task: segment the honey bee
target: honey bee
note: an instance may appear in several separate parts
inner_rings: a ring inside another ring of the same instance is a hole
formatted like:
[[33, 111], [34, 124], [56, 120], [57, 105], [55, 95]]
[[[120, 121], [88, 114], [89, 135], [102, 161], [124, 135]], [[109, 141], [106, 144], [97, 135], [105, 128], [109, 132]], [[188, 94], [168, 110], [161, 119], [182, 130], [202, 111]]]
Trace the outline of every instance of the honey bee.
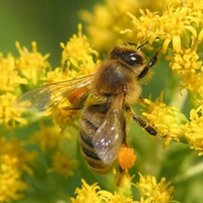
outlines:
[[[141, 88], [139, 82], [148, 72], [151, 67], [158, 61], [158, 50], [149, 61], [146, 60], [144, 55], [140, 49], [141, 46], [137, 47], [131, 44], [116, 45], [109, 53], [107, 57], [99, 66], [95, 74], [89, 75], [76, 79], [53, 83], [41, 87], [27, 92], [19, 97], [16, 102], [24, 105], [28, 108], [33, 108], [39, 111], [45, 111], [48, 109], [53, 109], [60, 104], [61, 101], [68, 100], [72, 105], [72, 109], [82, 109], [80, 124], [80, 140], [82, 153], [88, 165], [96, 172], [103, 173], [111, 169], [118, 156], [118, 152], [121, 146], [126, 143], [126, 121], [124, 113], [126, 112], [142, 127], [149, 133], [152, 135], [156, 135], [156, 130], [148, 125], [145, 121], [132, 112], [130, 106], [131, 102], [135, 102], [139, 99], [141, 92]], [[95, 95], [96, 97], [100, 98], [99, 102], [87, 105], [84, 104], [89, 94]]]

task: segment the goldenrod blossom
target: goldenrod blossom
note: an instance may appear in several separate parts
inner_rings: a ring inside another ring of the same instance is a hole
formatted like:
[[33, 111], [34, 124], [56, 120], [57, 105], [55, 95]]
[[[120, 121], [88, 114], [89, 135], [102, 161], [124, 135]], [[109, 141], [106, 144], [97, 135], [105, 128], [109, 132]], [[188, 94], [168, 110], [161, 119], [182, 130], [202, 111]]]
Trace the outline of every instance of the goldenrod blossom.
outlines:
[[41, 124], [40, 127], [39, 131], [36, 132], [33, 136], [33, 138], [34, 142], [38, 143], [41, 148], [44, 152], [46, 152], [50, 150], [53, 150], [57, 148], [61, 137], [60, 130], [57, 126], [46, 126], [43, 124]]
[[199, 156], [202, 155], [203, 155], [203, 106], [200, 106], [196, 109], [192, 109], [190, 112], [190, 121], [189, 123], [185, 125], [184, 129], [185, 133], [185, 138], [186, 136], [187, 141], [191, 146], [191, 148], [194, 148], [197, 152]]
[[203, 81], [202, 83], [203, 71], [202, 60], [201, 60], [199, 55], [196, 50], [197, 49], [192, 47], [185, 49], [183, 48], [179, 51], [174, 51], [174, 55], [175, 56], [167, 58], [172, 62], [170, 64], [171, 68], [174, 72], [179, 74], [181, 77], [181, 85], [189, 90], [194, 93], [198, 93], [201, 96], [203, 92]]
[[136, 184], [136, 188], [137, 188], [141, 196], [141, 200], [138, 202], [135, 203], [168, 203], [172, 202], [172, 194], [174, 190], [172, 186], [170, 186], [170, 183], [167, 183], [165, 178], [161, 178], [160, 182], [157, 182], [156, 178], [153, 176], [148, 176], [150, 175], [144, 176], [140, 174], [140, 179], [138, 183]]
[[7, 141], [6, 140], [2, 138], [1, 140], [1, 144], [2, 146], [0, 150], [0, 155], [9, 155], [9, 157], [15, 157], [16, 161], [15, 162], [16, 165], [15, 166], [16, 168], [21, 170], [31, 175], [33, 174], [32, 169], [28, 165], [36, 159], [36, 153], [34, 152], [29, 152], [23, 147], [25, 147], [19, 140], [15, 139]]
[[129, 203], [133, 203], [134, 201], [130, 197], [126, 196], [122, 193], [116, 192], [113, 194], [105, 190], [101, 190], [101, 189], [96, 182], [92, 185], [88, 185], [85, 180], [82, 179], [82, 188], [77, 188], [75, 192], [76, 193], [76, 197], [75, 198], [71, 198], [71, 202], [74, 203], [84, 203], [82, 202], [90, 203], [94, 202], [95, 203], [124, 203], [122, 202]]
[[0, 155], [0, 202], [3, 203], [18, 200], [22, 198], [23, 197], [23, 193], [27, 188], [28, 187], [26, 183], [21, 179], [22, 177], [21, 170], [20, 172], [19, 168], [16, 168], [17, 161], [16, 157], [12, 157], [11, 155], [6, 154], [4, 155]]
[[183, 129], [183, 124], [187, 121], [185, 117], [176, 107], [172, 107], [168, 106], [164, 103], [163, 103], [161, 98], [159, 98], [154, 102], [151, 101], [147, 99], [143, 100], [147, 107], [147, 111], [142, 113], [143, 115], [146, 119], [149, 125], [153, 127], [157, 130], [159, 136], [164, 138], [166, 144], [169, 144], [171, 140], [179, 140], [183, 135], [184, 134]]
[[0, 124], [7, 128], [14, 127], [18, 124], [26, 124], [27, 122], [27, 120], [21, 116], [21, 112], [19, 112], [19, 110], [13, 106], [13, 103], [16, 98], [17, 97], [10, 93], [5, 93], [7, 94], [0, 95]]
[[23, 192], [28, 188], [27, 183], [23, 181], [22, 176], [23, 178], [23, 173], [25, 172], [29, 175], [33, 175], [32, 170], [29, 166], [29, 163], [35, 159], [35, 153], [30, 152], [26, 151], [18, 140], [15, 140], [5, 141], [5, 139], [1, 138], [0, 143], [1, 143], [0, 154], [0, 202], [8, 202], [21, 199], [23, 196]]
[[139, 9], [142, 4], [141, 1], [129, 0], [122, 0], [118, 1], [110, 0], [106, 0], [104, 4], [97, 4], [94, 9], [92, 13], [83, 11], [81, 15], [84, 20], [88, 23], [87, 28], [90, 38], [91, 42], [96, 48], [101, 50], [105, 49], [105, 50], [110, 48], [121, 39], [124, 37], [120, 34], [121, 30], [126, 27], [131, 25], [127, 15], [126, 16], [126, 11], [134, 13], [133, 14], [137, 13]]
[[109, 202], [108, 200], [108, 203], [135, 203], [135, 201], [131, 198], [127, 196], [123, 195], [125, 194], [115, 192]]
[[113, 195], [109, 192], [104, 190], [101, 190], [97, 183], [95, 183], [92, 185], [88, 185], [85, 180], [82, 179], [81, 181], [82, 183], [82, 189], [78, 188], [75, 190], [76, 196], [75, 198], [71, 198], [71, 202], [74, 203], [85, 203], [83, 202], [90, 203], [108, 203], [112, 196]]
[[30, 51], [26, 48], [25, 47], [21, 47], [19, 41], [18, 43], [17, 41], [16, 46], [20, 55], [20, 57], [16, 59], [16, 66], [21, 75], [25, 77], [29, 81], [29, 85], [34, 86], [35, 86], [40, 82], [38, 81], [43, 80], [44, 77], [46, 72], [50, 67], [50, 65], [48, 61], [47, 60], [49, 56], [49, 54], [44, 55], [44, 56], [40, 53], [38, 51], [36, 42], [32, 42], [32, 51]]
[[[100, 4], [96, 5], [92, 15], [90, 12], [82, 12], [82, 17], [88, 24], [87, 29], [92, 43], [99, 49], [105, 49], [109, 48], [120, 40], [137, 42], [148, 41], [151, 43], [158, 37], [162, 42], [163, 46], [163, 50], [165, 53], [171, 43], [174, 50], [180, 49], [182, 42], [186, 42], [191, 37], [197, 37], [197, 31], [201, 28], [202, 20], [201, 22], [203, 7], [201, 0], [194, 1], [188, 0], [184, 1], [180, 0], [152, 1], [140, 1], [124, 0], [116, 2], [111, 0], [106, 2], [102, 5]], [[130, 23], [130, 19], [127, 18], [126, 11], [131, 19], [132, 23]], [[125, 35], [119, 35], [125, 33]]]
[[[140, 178], [139, 182], [135, 184], [137, 189], [140, 194], [141, 198], [140, 197], [141, 201], [137, 201], [133, 200], [131, 194], [130, 195], [125, 193], [124, 194], [122, 190], [119, 190], [113, 193], [111, 193], [105, 190], [101, 190], [101, 189], [96, 182], [92, 185], [88, 185], [85, 180], [82, 179], [82, 188], [77, 188], [75, 192], [76, 193], [76, 197], [75, 198], [71, 198], [72, 203], [83, 203], [84, 201], [88, 203], [93, 203], [91, 202], [100, 203], [124, 203], [122, 202], [129, 203], [155, 203], [153, 202], [160, 203], [168, 203], [172, 202], [172, 194], [174, 190], [172, 186], [170, 186], [170, 183], [167, 183], [165, 178], [162, 178], [160, 182], [157, 182], [156, 178], [153, 176], [142, 176], [140, 173]], [[130, 185], [132, 184], [128, 182]]]
[[95, 60], [98, 56], [98, 52], [92, 48], [88, 41], [87, 37], [82, 33], [82, 28], [80, 24], [78, 28], [78, 33], [77, 35], [73, 35], [67, 43], [68, 44], [61, 43], [61, 47], [63, 48], [62, 55], [62, 67], [64, 67], [67, 72], [69, 79], [70, 79], [76, 76], [83, 75], [87, 75], [94, 72], [97, 65], [99, 61], [97, 59], [96, 63]]
[[196, 27], [200, 24], [200, 19], [196, 12], [191, 10], [186, 7], [179, 7], [175, 8], [172, 6], [168, 6], [167, 9], [163, 9], [162, 11], [155, 11], [155, 12], [148, 10], [141, 10], [141, 16], [137, 17], [129, 13], [129, 16], [132, 20], [133, 27], [126, 30], [128, 32], [130, 32], [136, 41], [148, 41], [151, 43], [156, 39], [163, 40], [163, 44], [162, 48], [164, 53], [166, 52], [171, 42], [172, 44], [172, 48], [177, 51], [181, 49], [181, 45], [185, 38], [192, 37], [196, 37], [197, 35]]
[[68, 177], [73, 175], [74, 173], [74, 171], [78, 165], [78, 162], [76, 160], [72, 159], [66, 154], [61, 152], [58, 152], [54, 155], [53, 160], [53, 165], [52, 170], [61, 175], [67, 178]]
[[0, 91], [1, 93], [8, 92], [15, 92], [18, 87], [19, 89], [19, 85], [22, 84], [27, 84], [27, 80], [26, 79], [21, 77], [17, 71], [16, 68], [15, 59], [10, 53], [7, 57], [3, 57], [3, 56], [4, 55], [0, 54]]

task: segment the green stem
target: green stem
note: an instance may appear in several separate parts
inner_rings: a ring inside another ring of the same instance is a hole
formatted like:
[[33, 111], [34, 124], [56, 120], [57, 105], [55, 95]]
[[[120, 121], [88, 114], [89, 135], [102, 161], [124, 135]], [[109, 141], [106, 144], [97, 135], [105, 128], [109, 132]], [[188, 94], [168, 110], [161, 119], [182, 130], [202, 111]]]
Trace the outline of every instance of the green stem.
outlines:
[[170, 105], [173, 106], [177, 107], [181, 111], [183, 107], [188, 96], [188, 91], [185, 89], [181, 89], [181, 87], [179, 86], [177, 87], [176, 87], [172, 96], [171, 102]]
[[188, 179], [198, 175], [199, 174], [203, 173], [203, 163], [199, 163], [187, 169], [184, 174], [182, 174], [178, 176], [174, 179], [174, 182], [178, 183], [182, 181], [184, 181]]

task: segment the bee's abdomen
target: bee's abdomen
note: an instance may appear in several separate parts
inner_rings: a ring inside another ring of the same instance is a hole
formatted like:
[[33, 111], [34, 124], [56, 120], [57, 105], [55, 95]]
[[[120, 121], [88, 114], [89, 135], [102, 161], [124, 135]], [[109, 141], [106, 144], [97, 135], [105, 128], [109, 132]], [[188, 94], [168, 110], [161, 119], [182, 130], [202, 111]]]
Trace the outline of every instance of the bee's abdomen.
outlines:
[[96, 153], [94, 147], [92, 143], [92, 140], [97, 130], [102, 123], [106, 114], [108, 110], [108, 105], [106, 104], [95, 104], [86, 108], [83, 113], [81, 118], [80, 129], [80, 135], [81, 149], [84, 157], [86, 161], [90, 168], [91, 168], [96, 172], [103, 173], [108, 171], [111, 167], [107, 165], [101, 160], [100, 159]]

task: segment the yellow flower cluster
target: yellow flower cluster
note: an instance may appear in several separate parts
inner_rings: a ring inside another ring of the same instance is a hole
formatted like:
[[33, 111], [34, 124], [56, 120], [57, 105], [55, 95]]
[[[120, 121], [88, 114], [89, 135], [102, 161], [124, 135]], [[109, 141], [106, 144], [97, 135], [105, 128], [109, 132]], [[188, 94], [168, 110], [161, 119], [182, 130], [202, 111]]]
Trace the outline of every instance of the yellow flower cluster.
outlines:
[[118, 1], [110, 0], [105, 0], [105, 3], [96, 5], [92, 13], [86, 11], [82, 11], [81, 14], [82, 17], [87, 24], [87, 30], [89, 34], [89, 39], [91, 40], [91, 44], [93, 44], [97, 49], [102, 50], [107, 50], [111, 48], [114, 44], [121, 40], [123, 36], [120, 33], [121, 30], [127, 26], [130, 26], [130, 22], [127, 15], [126, 16], [126, 11], [134, 13], [133, 14], [137, 13], [142, 4], [142, 2], [141, 1], [129, 0], [122, 0]]
[[156, 178], [153, 176], [144, 176], [140, 174], [140, 179], [136, 186], [141, 196], [139, 203], [155, 203], [153, 202], [160, 203], [168, 203], [172, 202], [172, 194], [174, 190], [172, 186], [170, 186], [170, 183], [167, 183], [165, 178], [161, 178], [160, 182], [157, 182]]
[[203, 63], [196, 49], [197, 49], [197, 44], [195, 44], [195, 47], [187, 48], [183, 48], [179, 51], [175, 53], [173, 57], [169, 57], [171, 69], [176, 73], [178, 73], [181, 77], [181, 86], [188, 89], [190, 91], [201, 96], [203, 93], [203, 85], [202, 81], [203, 73]]
[[70, 177], [68, 176], [73, 176], [74, 172], [74, 171], [77, 167], [78, 166], [78, 162], [76, 160], [72, 159], [71, 159], [69, 155], [63, 152], [58, 152], [54, 155], [53, 159], [53, 163], [52, 170], [53, 171], [61, 175], [66, 178]]
[[[71, 157], [70, 152], [68, 156], [68, 154], [64, 152], [66, 150], [61, 145], [64, 141], [67, 136], [65, 133], [65, 137], [61, 131], [60, 128], [56, 125], [47, 126], [43, 123], [40, 124], [40, 129], [32, 135], [31, 142], [31, 143], [36, 144], [38, 144], [40, 148], [46, 156], [47, 155], [48, 155], [47, 159], [51, 153], [52, 158], [51, 162], [52, 162], [50, 169], [48, 169], [48, 172], [55, 172], [62, 176], [66, 178], [73, 175], [75, 170], [78, 165], [77, 161]], [[73, 139], [69, 140], [70, 141], [72, 145], [73, 143]]]
[[99, 63], [98, 57], [99, 55], [97, 51], [92, 48], [87, 38], [82, 32], [82, 27], [79, 23], [78, 29], [78, 33], [73, 35], [67, 42], [66, 44], [62, 43], [60, 44], [63, 50], [62, 49], [61, 67], [58, 67], [52, 71], [48, 71], [46, 80], [50, 82], [63, 81], [63, 80], [72, 79], [79, 76], [82, 76], [90, 74], [94, 72]]
[[[201, 0], [194, 1], [190, 0], [182, 1], [183, 0], [152, 1], [140, 1], [124, 0], [116, 2], [112, 0], [108, 0], [103, 5], [99, 4], [95, 6], [93, 13], [82, 12], [82, 17], [88, 24], [87, 28], [92, 44], [99, 49], [108, 49], [120, 40], [138, 42], [149, 41], [151, 44], [155, 39], [159, 38], [163, 45], [163, 51], [165, 53], [171, 42], [174, 50], [180, 50], [182, 41], [185, 42], [191, 37], [197, 37], [198, 30], [201, 30], [202, 22], [202, 15], [203, 5]], [[125, 33], [125, 36], [120, 35]]]
[[24, 86], [29, 85], [30, 87], [37, 85], [42, 78], [43, 73], [49, 66], [47, 59], [48, 55], [42, 56], [37, 50], [37, 46], [35, 42], [32, 43], [32, 51], [30, 52], [25, 48], [21, 48], [19, 43], [17, 41], [16, 45], [19, 52], [20, 56], [16, 58], [10, 54], [6, 58], [0, 53], [0, 73], [1, 71], [0, 80], [0, 124], [8, 128], [14, 127], [18, 124], [26, 124], [27, 120], [22, 117], [19, 109], [15, 108], [14, 101], [21, 91], [21, 86], [24, 85]]
[[71, 198], [71, 202], [74, 203], [83, 203], [84, 201], [88, 203], [93, 203], [91, 202], [100, 203], [120, 203], [124, 202], [128, 203], [132, 203], [134, 202], [132, 198], [128, 197], [121, 193], [115, 192], [114, 194], [105, 190], [101, 190], [97, 183], [91, 184], [93, 185], [88, 185], [86, 181], [82, 179], [82, 188], [76, 188], [75, 192], [76, 196], [75, 198]]
[[154, 102], [151, 101], [147, 99], [144, 100], [144, 102], [147, 107], [147, 111], [142, 113], [144, 117], [145, 117], [148, 122], [148, 124], [156, 129], [158, 133], [158, 136], [162, 137], [165, 141], [166, 144], [169, 144], [171, 140], [175, 140], [178, 141], [184, 134], [184, 125], [187, 121], [186, 117], [175, 107], [172, 107], [168, 106], [163, 102], [161, 97]]
[[44, 55], [44, 56], [40, 53], [38, 51], [36, 42], [32, 42], [32, 50], [30, 53], [27, 48], [23, 47], [21, 47], [19, 41], [18, 43], [17, 41], [16, 46], [20, 55], [21, 56], [17, 59], [16, 60], [16, 67], [20, 74], [28, 80], [29, 82], [30, 87], [36, 87], [43, 78], [46, 72], [49, 70], [50, 66], [49, 62], [47, 60], [49, 56], [49, 54]]
[[[82, 29], [79, 25], [79, 30], [77, 35], [74, 35], [66, 45], [62, 43], [61, 46], [63, 48], [62, 55], [62, 67], [58, 67], [54, 70], [50, 70], [50, 65], [48, 61], [49, 54], [42, 55], [37, 49], [37, 44], [33, 41], [31, 52], [26, 48], [21, 46], [17, 41], [16, 46], [19, 53], [19, 57], [15, 57], [10, 54], [6, 57], [0, 54], [0, 69], [1, 73], [0, 78], [0, 124], [4, 127], [13, 128], [20, 124], [27, 124], [28, 120], [22, 116], [22, 112], [15, 105], [15, 100], [17, 96], [23, 92], [38, 86], [45, 82], [51, 82], [71, 79], [76, 76], [85, 75], [92, 73], [99, 62], [98, 58], [98, 54], [89, 44], [86, 36], [82, 34]], [[27, 184], [22, 178], [25, 172], [29, 175], [33, 174], [32, 169], [26, 164], [30, 161], [33, 162], [35, 154], [28, 152], [24, 148], [20, 141], [14, 140], [5, 141], [3, 138], [0, 141], [1, 146], [0, 151], [0, 202], [8, 202], [20, 199], [23, 195], [23, 192], [27, 190]], [[48, 172], [55, 172], [67, 178], [72, 175], [78, 164], [78, 162], [66, 154], [60, 145], [60, 143], [63, 138], [60, 128], [52, 125], [48, 126], [41, 124], [39, 131], [35, 132], [32, 138], [27, 144], [38, 144], [45, 155], [53, 154], [52, 164], [48, 170]], [[59, 109], [54, 120], [62, 125], [68, 120], [67, 111]]]
[[79, 23], [78, 29], [78, 33], [77, 35], [73, 35], [67, 43], [68, 44], [61, 43], [61, 47], [63, 48], [62, 55], [62, 66], [69, 69], [70, 73], [74, 75], [74, 73], [75, 73], [77, 77], [79, 72], [81, 76], [82, 75], [86, 75], [91, 73], [95, 71], [95, 65], [94, 59], [98, 57], [98, 52], [91, 47], [86, 36], [82, 33], [82, 27]]
[[163, 138], [167, 145], [172, 140], [178, 141], [181, 139], [187, 141], [191, 148], [196, 150], [196, 151], [199, 156], [203, 155], [203, 106], [201, 105], [196, 109], [190, 109], [190, 117], [188, 120], [176, 107], [168, 106], [164, 103], [158, 98], [155, 102], [145, 99], [145, 105], [147, 105], [147, 111], [143, 112], [143, 116], [147, 119], [149, 125], [153, 127], [157, 130], [159, 136]]
[[19, 53], [19, 57], [15, 57], [10, 54], [6, 57], [0, 54], [0, 69], [1, 73], [0, 78], [0, 124], [6, 127], [16, 127], [17, 124], [26, 124], [28, 121], [21, 116], [22, 112], [20, 112], [14, 101], [19, 93], [23, 93], [21, 87], [23, 87], [23, 91], [26, 90], [32, 89], [46, 82], [53, 82], [66, 80], [71, 79], [78, 76], [87, 75], [94, 72], [96, 67], [99, 63], [98, 57], [98, 53], [91, 47], [86, 36], [82, 34], [82, 28], [79, 24], [78, 33], [73, 36], [67, 43], [68, 44], [61, 43], [61, 47], [63, 48], [62, 54], [61, 65], [63, 67], [57, 67], [53, 70], [50, 70], [51, 66], [48, 61], [49, 54], [42, 55], [37, 49], [37, 45], [36, 42], [32, 42], [32, 50], [30, 51], [26, 48], [21, 46], [19, 42], [16, 43], [16, 46]]
[[193, 148], [196, 150], [199, 156], [202, 155], [203, 155], [203, 106], [200, 106], [196, 109], [192, 109], [190, 112], [190, 121], [185, 127], [185, 135], [188, 142], [191, 146]]
[[[141, 10], [141, 15], [139, 18], [129, 13], [128, 15], [132, 20], [133, 27], [125, 32], [132, 32], [132, 39], [139, 41], [149, 41], [150, 43], [154, 42], [157, 37], [162, 43], [162, 49], [165, 54], [169, 46], [177, 51], [181, 50], [181, 43], [187, 43], [188, 38], [192, 38], [197, 37], [197, 33], [200, 28], [201, 30], [201, 19], [199, 15], [199, 11], [194, 10], [186, 5], [180, 6], [175, 6], [171, 3], [169, 4], [170, 1], [166, 1], [166, 6], [163, 6], [162, 10], [160, 11]], [[170, 46], [171, 42], [172, 46]]]
[[16, 163], [17, 161], [16, 157], [14, 157], [7, 155], [1, 155], [0, 158], [0, 202], [7, 202], [21, 199], [23, 196], [23, 192], [27, 189], [27, 185], [21, 178], [22, 175], [20, 170], [16, 167]]
[[15, 58], [10, 54], [5, 58], [1, 53], [0, 55], [0, 73], [1, 71], [0, 80], [0, 91], [1, 93], [8, 92], [15, 92], [19, 85], [23, 84], [27, 84], [27, 80], [26, 79], [21, 77], [17, 71], [16, 67]]
[[17, 123], [20, 124], [26, 124], [27, 122], [27, 120], [22, 117], [21, 118], [21, 114], [15, 107], [11, 106], [13, 105], [13, 101], [17, 98], [16, 97], [14, 94], [10, 93], [7, 93], [0, 95], [0, 124], [7, 128], [14, 127], [15, 127]]
[[18, 140], [11, 140], [5, 141], [5, 139], [1, 138], [0, 142], [1, 146], [0, 153], [0, 202], [8, 202], [21, 199], [23, 195], [23, 192], [28, 188], [27, 183], [23, 181], [23, 173], [25, 172], [30, 175], [32, 175], [32, 170], [29, 166], [29, 163], [34, 161], [35, 157], [36, 157], [35, 153], [26, 151], [22, 145]]
[[33, 142], [38, 144], [43, 152], [46, 152], [51, 150], [55, 150], [58, 146], [60, 139], [62, 136], [59, 127], [55, 126], [57, 125], [51, 126], [46, 126], [42, 123], [40, 126], [40, 127], [39, 131], [35, 132], [33, 136], [32, 137]]
[[[77, 188], [75, 192], [76, 193], [76, 197], [75, 198], [71, 198], [71, 202], [74, 203], [81, 203], [85, 201], [85, 202], [89, 203], [93, 202], [98, 203], [124, 203], [122, 202], [129, 203], [155, 203], [153, 202], [160, 203], [168, 203], [172, 202], [172, 198], [173, 188], [169, 183], [167, 183], [165, 178], [162, 178], [160, 182], [157, 182], [155, 177], [153, 176], [142, 176], [140, 173], [140, 178], [139, 182], [135, 184], [138, 191], [140, 195], [140, 201], [137, 201], [133, 200], [131, 194], [130, 196], [125, 194], [120, 191], [119, 190], [113, 193], [111, 193], [105, 190], [101, 190], [101, 189], [96, 182], [92, 185], [88, 185], [86, 181], [82, 179], [82, 188]], [[128, 183], [132, 185], [134, 184], [132, 183]]]

